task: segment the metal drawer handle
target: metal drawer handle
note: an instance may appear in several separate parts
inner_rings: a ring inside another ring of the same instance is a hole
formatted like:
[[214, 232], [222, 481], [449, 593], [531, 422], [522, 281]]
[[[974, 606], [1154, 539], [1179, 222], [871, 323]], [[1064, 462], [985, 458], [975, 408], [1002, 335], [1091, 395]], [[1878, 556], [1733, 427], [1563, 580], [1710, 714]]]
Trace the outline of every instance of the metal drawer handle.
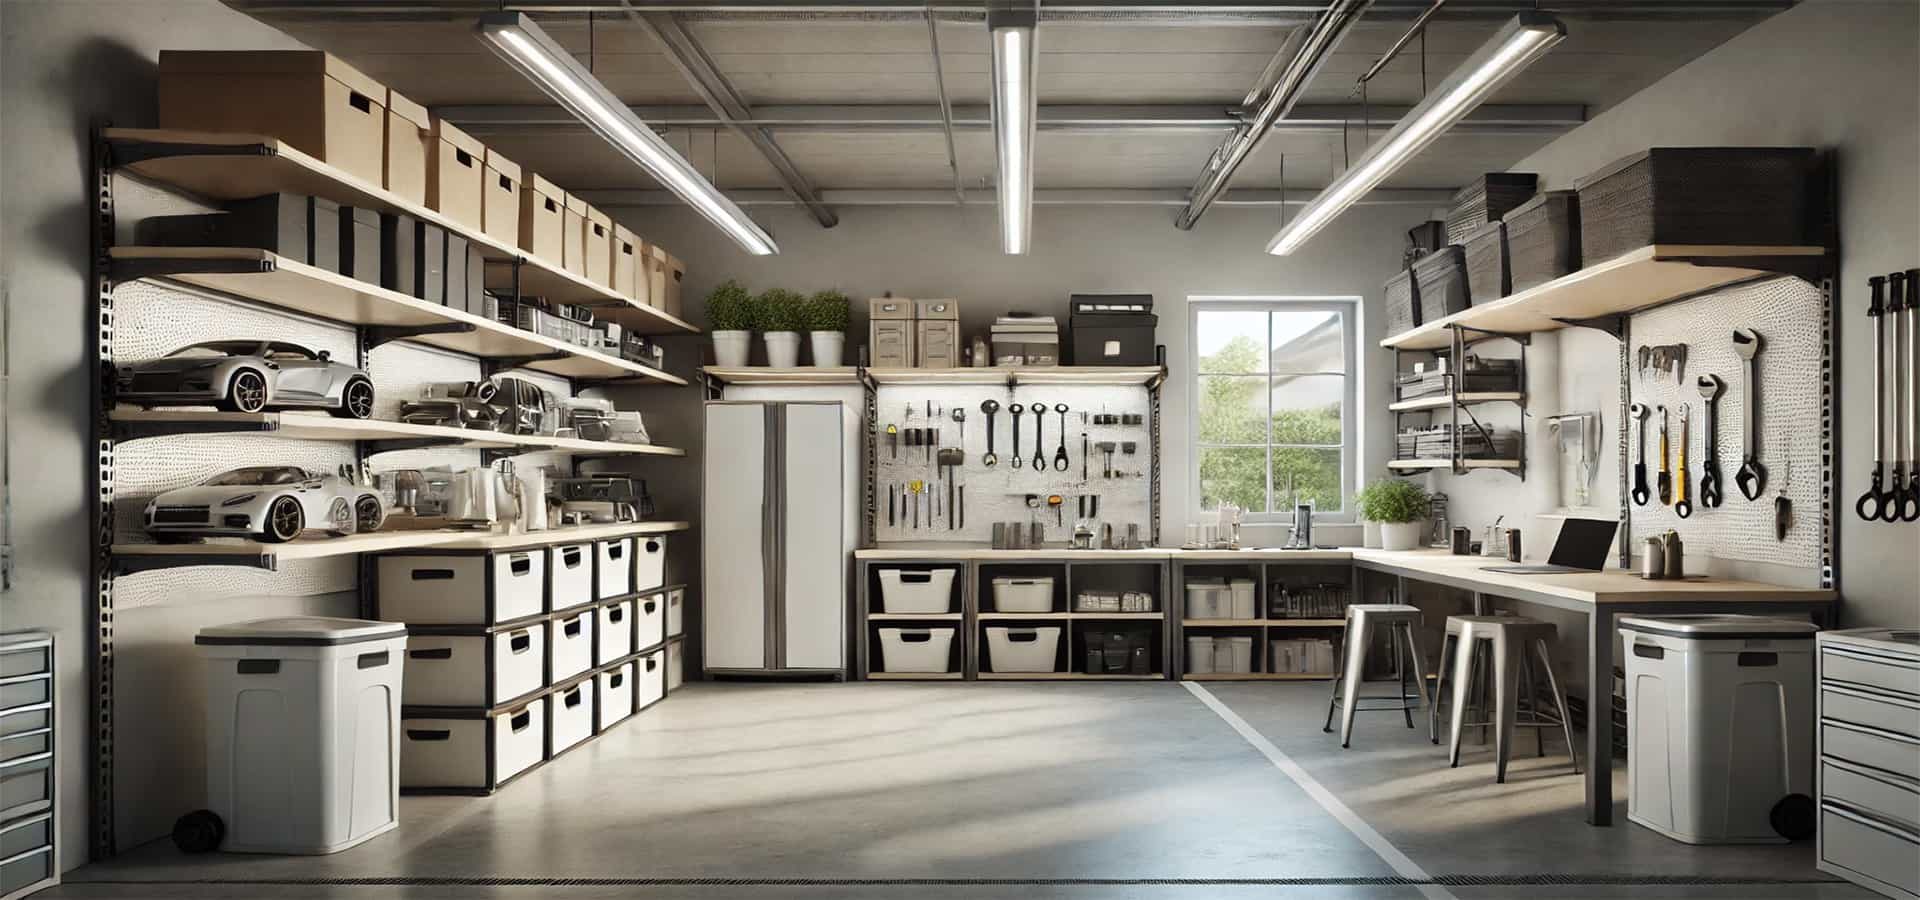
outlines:
[[1920, 739], [1896, 732], [1871, 726], [1822, 718], [1822, 722], [1824, 726], [1858, 733], [1906, 744], [1920, 746]]
[[1890, 824], [1881, 821], [1867, 813], [1841, 804], [1836, 801], [1829, 799], [1823, 801], [1823, 811], [1839, 816], [1859, 825], [1882, 833], [1910, 844], [1920, 844], [1920, 836]]

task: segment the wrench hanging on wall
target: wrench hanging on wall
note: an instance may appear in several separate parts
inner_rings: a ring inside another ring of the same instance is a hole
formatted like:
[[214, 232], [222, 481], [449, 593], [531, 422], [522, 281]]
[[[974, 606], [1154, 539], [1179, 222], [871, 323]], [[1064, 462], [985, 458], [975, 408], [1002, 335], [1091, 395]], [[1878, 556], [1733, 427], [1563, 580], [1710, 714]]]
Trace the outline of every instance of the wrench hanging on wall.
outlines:
[[1871, 319], [1874, 345], [1873, 416], [1873, 468], [1868, 489], [1856, 502], [1856, 512], [1863, 520], [1872, 521], [1882, 520], [1888, 511], [1889, 504], [1888, 495], [1883, 489], [1885, 462], [1883, 454], [1886, 424], [1885, 383], [1886, 369], [1884, 307], [1886, 276], [1869, 277], [1870, 297], [1867, 315]]

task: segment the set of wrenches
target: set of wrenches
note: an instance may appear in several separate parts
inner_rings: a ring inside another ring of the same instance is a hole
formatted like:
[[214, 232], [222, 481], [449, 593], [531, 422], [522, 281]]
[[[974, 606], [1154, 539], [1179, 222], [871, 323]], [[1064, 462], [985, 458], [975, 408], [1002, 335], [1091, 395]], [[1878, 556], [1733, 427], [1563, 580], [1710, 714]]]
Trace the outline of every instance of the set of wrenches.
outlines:
[[[1671, 506], [1678, 517], [1689, 518], [1695, 510], [1695, 496], [1701, 508], [1719, 508], [1726, 498], [1718, 449], [1718, 404], [1727, 384], [1717, 374], [1705, 373], [1695, 377], [1695, 388], [1701, 399], [1704, 426], [1697, 495], [1692, 488], [1694, 473], [1689, 457], [1692, 441], [1693, 404], [1679, 404], [1680, 432], [1677, 453], [1671, 448], [1669, 408], [1663, 404], [1651, 408], [1644, 403], [1632, 403], [1629, 412], [1636, 421], [1638, 441], [1631, 496], [1634, 504], [1644, 506], [1657, 495], [1660, 504]], [[1752, 328], [1735, 328], [1730, 335], [1733, 348], [1742, 361], [1743, 400], [1741, 404], [1743, 441], [1740, 465], [1732, 477], [1738, 492], [1749, 501], [1757, 501], [1767, 492], [1769, 471], [1762, 461], [1758, 424], [1759, 390], [1757, 360], [1765, 346], [1765, 339]], [[1660, 415], [1658, 472], [1650, 489], [1646, 459], [1646, 422], [1655, 410]], [[1781, 478], [1774, 501], [1776, 539], [1783, 540], [1792, 522], [1792, 506], [1786, 492], [1787, 478]], [[1684, 348], [1677, 357], [1684, 360]]]
[[1864, 521], [1913, 522], [1920, 519], [1920, 267], [1869, 278], [1870, 298], [1867, 314], [1872, 322], [1875, 362], [1873, 386], [1874, 421], [1873, 466], [1869, 489], [1856, 501], [1856, 512]]

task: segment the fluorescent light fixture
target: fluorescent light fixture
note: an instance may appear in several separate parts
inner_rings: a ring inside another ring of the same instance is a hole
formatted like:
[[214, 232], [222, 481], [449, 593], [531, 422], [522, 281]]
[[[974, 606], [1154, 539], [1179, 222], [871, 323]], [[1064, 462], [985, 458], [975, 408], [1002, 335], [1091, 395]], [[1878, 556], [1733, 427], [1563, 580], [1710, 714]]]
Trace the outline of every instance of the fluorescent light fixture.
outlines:
[[535, 84], [589, 128], [689, 204], [750, 253], [763, 256], [778, 253], [771, 237], [638, 117], [565, 50], [523, 13], [503, 13], [481, 16], [477, 32], [499, 56]]
[[1270, 242], [1266, 251], [1275, 255], [1288, 255], [1435, 140], [1499, 88], [1565, 38], [1565, 26], [1550, 16], [1529, 11], [1516, 16], [1391, 129], [1388, 133], [1299, 212]]
[[989, 7], [987, 19], [992, 45], [992, 116], [997, 150], [998, 200], [1004, 253], [1026, 254], [1030, 243], [1032, 203], [1032, 155], [1037, 107], [1035, 88], [1035, 39], [1037, 16], [1031, 5], [995, 4]]

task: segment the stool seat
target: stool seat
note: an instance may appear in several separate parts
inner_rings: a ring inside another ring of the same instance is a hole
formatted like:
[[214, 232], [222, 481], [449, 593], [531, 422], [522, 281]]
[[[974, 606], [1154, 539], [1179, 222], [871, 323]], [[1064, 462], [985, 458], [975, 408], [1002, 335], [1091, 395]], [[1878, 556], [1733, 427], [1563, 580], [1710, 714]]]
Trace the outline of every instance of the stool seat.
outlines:
[[[1565, 700], [1553, 672], [1548, 643], [1557, 636], [1557, 627], [1546, 621], [1514, 616], [1452, 616], [1447, 618], [1435, 697], [1444, 696], [1445, 682], [1452, 681], [1449, 759], [1451, 767], [1459, 764], [1461, 736], [1472, 691], [1478, 684], [1480, 650], [1484, 644], [1490, 660], [1494, 699], [1491, 720], [1495, 732], [1496, 781], [1504, 783], [1511, 752], [1513, 731], [1517, 727], [1541, 728], [1556, 727], [1562, 729], [1576, 774], [1579, 770]], [[1536, 686], [1531, 669], [1536, 656], [1545, 674], [1556, 717], [1546, 717], [1534, 693]], [[1438, 744], [1438, 703], [1430, 705], [1430, 738]], [[1518, 721], [1517, 710], [1522, 698], [1528, 701], [1530, 720]], [[1544, 751], [1536, 730], [1536, 752]]]

